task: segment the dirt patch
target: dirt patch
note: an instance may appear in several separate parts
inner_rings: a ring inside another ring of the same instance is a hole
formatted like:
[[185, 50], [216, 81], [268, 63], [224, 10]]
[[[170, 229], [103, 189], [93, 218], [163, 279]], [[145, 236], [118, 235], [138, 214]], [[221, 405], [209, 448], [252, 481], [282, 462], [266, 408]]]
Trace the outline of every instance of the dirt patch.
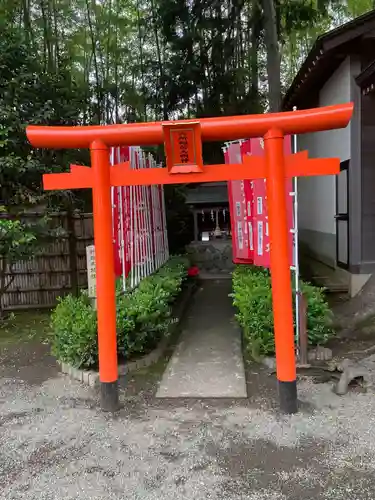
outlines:
[[7, 424], [11, 424], [15, 425], [17, 423], [22, 424], [25, 418], [30, 418], [35, 415], [43, 411], [39, 408], [36, 408], [31, 411], [12, 412], [0, 417], [0, 427]]
[[25, 470], [32, 470], [32, 475], [36, 476], [46, 469], [53, 468], [62, 463], [71, 461], [75, 458], [83, 455], [84, 445], [76, 447], [77, 446], [67, 446], [63, 440], [58, 443], [53, 444], [48, 442], [43, 443], [22, 462], [9, 460], [3, 463], [0, 469], [0, 486], [5, 487], [11, 485], [14, 481], [18, 480]]
[[327, 344], [327, 347], [331, 348], [335, 357], [349, 357], [352, 359], [359, 359], [366, 356], [373, 346], [375, 351], [375, 316], [370, 316], [359, 323], [349, 331], [348, 331], [343, 334], [339, 334]]
[[212, 444], [210, 450], [221, 470], [229, 476], [224, 488], [226, 494], [237, 491], [240, 482], [242, 489], [241, 493], [251, 493], [255, 487], [258, 491], [268, 488], [270, 484], [278, 484], [283, 494], [290, 500], [296, 500], [302, 498], [313, 498], [321, 492], [321, 487], [315, 479], [299, 477], [298, 470], [303, 466], [312, 461], [319, 469], [319, 456], [323, 455], [325, 447], [324, 442], [302, 441], [296, 449], [285, 446], [277, 446], [273, 443], [265, 439], [260, 439], [244, 442], [235, 437], [225, 448]]
[[31, 385], [41, 384], [48, 379], [57, 375], [58, 369], [55, 359], [50, 354], [49, 336], [50, 332], [49, 327], [49, 311], [34, 311], [32, 312], [21, 312], [10, 316], [7, 320], [0, 324], [0, 377], [21, 379]]

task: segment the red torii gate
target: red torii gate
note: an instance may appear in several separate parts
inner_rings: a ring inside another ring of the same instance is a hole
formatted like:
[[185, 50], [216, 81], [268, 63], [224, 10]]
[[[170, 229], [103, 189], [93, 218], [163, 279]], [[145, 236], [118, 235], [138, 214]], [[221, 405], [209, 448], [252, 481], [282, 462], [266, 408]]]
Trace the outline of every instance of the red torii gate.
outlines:
[[[339, 158], [309, 159], [307, 151], [285, 157], [283, 150], [283, 135], [300, 134], [347, 127], [353, 112], [353, 103], [291, 112], [178, 121], [102, 126], [62, 127], [29, 126], [26, 131], [28, 139], [34, 147], [64, 149], [89, 148], [91, 155], [91, 167], [72, 165], [69, 173], [43, 175], [44, 189], [49, 190], [91, 188], [93, 193], [94, 234], [97, 266], [97, 298], [99, 365], [101, 388], [101, 406], [103, 410], [114, 411], [119, 408], [116, 330], [115, 279], [112, 241], [111, 186], [170, 184], [267, 178], [267, 200], [269, 213], [270, 255], [278, 387], [281, 410], [287, 413], [297, 412], [297, 393], [291, 282], [288, 255], [288, 237], [284, 177], [338, 174], [340, 169]], [[264, 136], [265, 157], [244, 156], [242, 164], [203, 165], [202, 150], [202, 141], [220, 141]], [[129, 162], [110, 166], [109, 147], [121, 145], [156, 145], [165, 144], [167, 168], [130, 170]]]

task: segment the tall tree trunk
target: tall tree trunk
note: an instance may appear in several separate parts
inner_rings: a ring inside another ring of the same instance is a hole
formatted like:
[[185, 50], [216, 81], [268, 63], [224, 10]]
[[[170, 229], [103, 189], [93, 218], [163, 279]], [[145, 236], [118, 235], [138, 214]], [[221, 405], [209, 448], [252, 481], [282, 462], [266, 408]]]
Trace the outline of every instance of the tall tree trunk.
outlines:
[[159, 66], [160, 81], [162, 100], [162, 108], [163, 120], [168, 120], [168, 111], [167, 106], [166, 91], [165, 86], [166, 86], [164, 69], [162, 61], [161, 51], [160, 44], [158, 29], [157, 20], [156, 9], [154, 0], [151, 0], [152, 20], [153, 27], [155, 38], [157, 53], [158, 66]]
[[49, 5], [48, 0], [47, 1], [47, 5], [45, 4], [45, 0], [40, 0], [40, 5], [42, 16], [43, 26], [44, 42], [44, 46], [45, 68], [51, 70], [52, 72], [53, 66], [52, 43], [50, 30], [50, 26]]
[[262, 0], [263, 11], [264, 15], [264, 20], [265, 40], [267, 52], [267, 70], [268, 78], [269, 100], [269, 107], [271, 112], [276, 112], [280, 110], [281, 106], [281, 80], [280, 53], [277, 32], [277, 21], [274, 0]]
[[249, 53], [250, 59], [249, 63], [250, 67], [250, 87], [252, 99], [257, 102], [259, 101], [259, 67], [258, 54], [261, 31], [261, 13], [259, 4], [259, 0], [253, 0], [251, 19], [252, 28], [251, 32]]
[[102, 94], [101, 83], [99, 75], [99, 70], [97, 56], [96, 43], [96, 39], [93, 26], [90, 7], [89, 0], [86, 0], [87, 19], [89, 27], [92, 48], [92, 52], [94, 65], [94, 69], [96, 82], [96, 94], [97, 102], [96, 111], [98, 124], [101, 124], [102, 118]]
[[[112, 22], [112, 0], [109, 0], [107, 10], [108, 10], [107, 15], [108, 15], [107, 22], [107, 39], [105, 59], [105, 77], [104, 75], [105, 99], [104, 98], [105, 107], [104, 114], [106, 118], [105, 120], [106, 124], [112, 123], [113, 119], [112, 106], [111, 94], [110, 89], [110, 69], [111, 65], [117, 64], [117, 60], [114, 64], [113, 62], [116, 56], [111, 60], [111, 31], [115, 30], [117, 41], [117, 26], [113, 27]], [[116, 46], [116, 54], [117, 52], [117, 44]]]
[[23, 22], [26, 44], [30, 46], [31, 45], [30, 41], [32, 40], [32, 32], [30, 16], [30, 4], [28, 0], [22, 0], [22, 4]]
[[53, 0], [53, 10], [54, 30], [54, 35], [55, 55], [55, 66], [56, 72], [58, 69], [60, 60], [59, 39], [58, 18], [58, 14], [57, 9], [56, 0]]
[[[147, 110], [146, 96], [145, 75], [144, 68], [143, 45], [144, 42], [142, 34], [142, 26], [141, 21], [139, 1], [137, 1], [137, 17], [138, 31], [139, 53], [139, 57], [141, 77], [141, 84], [143, 104], [144, 121], [147, 121]], [[157, 32], [156, 35], [157, 38]], [[154, 25], [154, 20], [153, 23]]]
[[114, 77], [115, 97], [114, 101], [115, 115], [115, 123], [120, 123], [119, 106], [119, 47], [119, 13], [120, 11], [119, 6], [119, 2], [116, 2], [116, 9], [115, 32], [115, 47], [116, 47], [114, 56]]

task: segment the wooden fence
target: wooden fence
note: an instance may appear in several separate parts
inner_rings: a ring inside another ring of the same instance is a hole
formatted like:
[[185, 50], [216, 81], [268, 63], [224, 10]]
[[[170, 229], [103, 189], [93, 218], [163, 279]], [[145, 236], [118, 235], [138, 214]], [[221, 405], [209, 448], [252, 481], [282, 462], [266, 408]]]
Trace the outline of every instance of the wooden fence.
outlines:
[[[40, 254], [31, 260], [17, 262], [9, 275], [13, 280], [2, 299], [2, 310], [10, 310], [40, 308], [49, 308], [56, 305], [56, 299], [71, 292], [76, 292], [79, 288], [87, 286], [86, 246], [93, 243], [93, 223], [92, 214], [72, 214], [60, 213], [52, 216], [51, 225], [55, 227], [60, 226], [64, 228], [67, 234], [44, 248]], [[35, 218], [35, 214], [31, 214], [26, 216]]]

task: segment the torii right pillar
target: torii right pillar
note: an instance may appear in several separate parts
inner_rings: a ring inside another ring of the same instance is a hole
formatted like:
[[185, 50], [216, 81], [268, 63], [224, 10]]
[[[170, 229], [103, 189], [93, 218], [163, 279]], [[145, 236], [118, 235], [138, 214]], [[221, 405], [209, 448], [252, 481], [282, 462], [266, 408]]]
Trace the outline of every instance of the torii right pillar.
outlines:
[[296, 367], [295, 359], [292, 296], [291, 281], [289, 265], [285, 264], [289, 262], [289, 252], [287, 210], [285, 192], [285, 176], [284, 135], [279, 129], [271, 129], [264, 135], [264, 143], [266, 162], [266, 188], [269, 219], [271, 284], [272, 283], [275, 344], [277, 375], [280, 405], [280, 409], [286, 413], [294, 413], [298, 411], [297, 398]]

